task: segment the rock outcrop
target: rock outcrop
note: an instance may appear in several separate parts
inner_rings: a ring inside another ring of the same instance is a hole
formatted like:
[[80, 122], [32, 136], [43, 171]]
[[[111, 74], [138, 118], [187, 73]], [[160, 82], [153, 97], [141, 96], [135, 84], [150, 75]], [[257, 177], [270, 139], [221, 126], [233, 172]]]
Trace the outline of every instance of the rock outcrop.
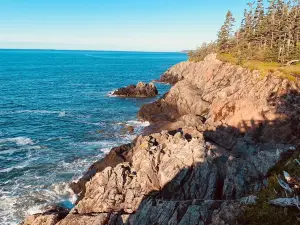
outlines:
[[165, 72], [158, 81], [160, 82], [167, 83], [174, 85], [175, 84], [179, 81], [183, 80], [185, 76], [189, 73], [190, 69], [192, 68], [195, 63], [193, 62], [181, 62], [172, 67]]
[[136, 85], [130, 85], [126, 87], [120, 88], [113, 92], [112, 95], [123, 97], [146, 98], [149, 97], [156, 97], [154, 96], [158, 95], [158, 91], [155, 85], [152, 83], [147, 84], [147, 83], [140, 82]]
[[262, 134], [251, 134], [258, 137], [263, 141], [268, 141], [287, 142], [291, 140], [298, 140], [297, 131], [300, 131], [300, 127], [294, 127], [299, 125], [300, 106], [299, 83], [292, 82], [282, 78], [274, 76], [270, 76], [262, 77], [258, 71], [251, 71], [247, 69], [217, 60], [215, 54], [207, 56], [204, 61], [198, 63], [188, 62], [186, 67], [180, 64], [169, 70], [176, 74], [182, 72], [184, 73], [184, 79], [173, 86], [169, 92], [161, 99], [153, 103], [142, 106], [138, 114], [139, 119], [150, 121], [155, 130], [164, 129], [172, 129], [184, 127], [184, 123], [181, 122], [179, 127], [173, 122], [183, 121], [183, 117], [198, 117], [201, 121], [205, 120], [207, 127], [205, 130], [214, 130], [220, 125], [228, 126], [243, 131], [257, 130]]
[[[184, 62], [170, 69], [167, 74], [172, 84], [176, 83], [164, 97], [153, 103], [143, 106], [138, 114], [139, 118], [150, 121], [151, 125], [146, 130], [144, 135], [140, 135], [130, 144], [115, 148], [103, 159], [93, 165], [80, 180], [71, 184], [72, 189], [79, 195], [78, 202], [67, 216], [49, 224], [69, 225], [82, 224], [138, 225], [191, 224], [233, 225], [238, 223], [238, 218], [243, 215], [244, 205], [250, 202], [244, 198], [257, 192], [267, 185], [268, 172], [278, 161], [291, 155], [297, 148], [300, 138], [300, 105], [299, 84], [277, 77], [261, 77], [258, 72], [249, 70], [217, 60], [215, 55], [210, 55], [202, 62], [196, 63]], [[34, 222], [25, 225], [43, 224], [35, 221], [39, 218], [51, 221], [54, 215], [35, 215]]]

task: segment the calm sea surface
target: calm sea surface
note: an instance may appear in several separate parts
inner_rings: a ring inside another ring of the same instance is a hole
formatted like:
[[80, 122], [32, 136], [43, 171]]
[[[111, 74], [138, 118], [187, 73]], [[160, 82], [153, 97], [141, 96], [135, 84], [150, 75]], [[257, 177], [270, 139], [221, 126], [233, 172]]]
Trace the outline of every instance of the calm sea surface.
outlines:
[[[122, 131], [124, 124], [136, 126], [136, 134], [146, 125], [137, 121], [136, 114], [140, 106], [155, 99], [122, 99], [108, 96], [111, 91], [125, 85], [135, 84], [139, 81], [148, 82], [159, 77], [169, 67], [179, 62], [187, 59], [186, 54], [176, 53], [148, 53], [126, 52], [81, 51], [11, 50], [0, 50], [0, 225], [16, 224], [22, 220], [25, 215], [37, 212], [46, 205], [53, 204], [60, 204], [71, 208], [75, 197], [67, 186], [70, 181], [77, 178], [94, 162], [99, 159], [113, 147], [132, 140], [135, 135], [128, 135]], [[161, 95], [170, 89], [167, 85], [157, 84]]]

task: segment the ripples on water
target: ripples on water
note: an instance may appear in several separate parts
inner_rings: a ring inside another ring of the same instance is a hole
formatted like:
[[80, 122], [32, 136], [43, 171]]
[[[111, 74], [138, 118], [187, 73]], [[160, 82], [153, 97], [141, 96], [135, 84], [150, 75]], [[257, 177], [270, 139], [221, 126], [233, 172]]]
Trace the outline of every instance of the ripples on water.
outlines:
[[[68, 182], [73, 179], [77, 179], [92, 163], [101, 158], [114, 146], [131, 141], [136, 136], [124, 134], [120, 131], [125, 123], [137, 127], [136, 134], [146, 125], [136, 121], [136, 113], [142, 104], [152, 101], [154, 99], [128, 99], [112, 98], [108, 96], [111, 91], [125, 85], [134, 84], [138, 81], [150, 81], [157, 78], [170, 66], [186, 59], [186, 55], [179, 53], [153, 53], [78, 51], [68, 51], [0, 50], [0, 198], [0, 225], [16, 224], [22, 220], [26, 214], [38, 213], [44, 206], [51, 204], [60, 204], [66, 207], [71, 207], [76, 198], [68, 187]], [[161, 95], [168, 90], [169, 86], [160, 84], [158, 87]]]

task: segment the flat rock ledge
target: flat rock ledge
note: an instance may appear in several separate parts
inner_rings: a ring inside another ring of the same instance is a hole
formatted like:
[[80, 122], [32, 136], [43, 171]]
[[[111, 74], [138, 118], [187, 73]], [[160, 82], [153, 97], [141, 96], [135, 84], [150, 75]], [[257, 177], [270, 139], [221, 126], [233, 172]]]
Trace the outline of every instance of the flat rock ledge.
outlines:
[[141, 98], [145, 98], [154, 97], [158, 95], [158, 91], [155, 85], [151, 82], [149, 84], [142, 82], [140, 82], [136, 84], [138, 85], [128, 85], [130, 86], [120, 88], [113, 92], [112, 95], [122, 97]]

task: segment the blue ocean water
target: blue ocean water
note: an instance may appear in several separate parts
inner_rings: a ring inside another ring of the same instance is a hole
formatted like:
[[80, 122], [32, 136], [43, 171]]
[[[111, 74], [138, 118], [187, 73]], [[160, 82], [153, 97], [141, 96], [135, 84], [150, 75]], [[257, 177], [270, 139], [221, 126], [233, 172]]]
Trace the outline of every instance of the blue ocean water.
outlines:
[[[128, 52], [81, 51], [15, 50], [0, 50], [0, 225], [16, 224], [22, 220], [25, 215], [37, 212], [47, 205], [55, 203], [70, 205], [74, 197], [67, 184], [72, 180], [79, 177], [91, 164], [99, 159], [113, 147], [131, 141], [135, 136], [124, 133], [122, 129], [124, 124], [134, 125], [136, 134], [146, 125], [136, 120], [136, 114], [140, 106], [155, 99], [125, 99], [113, 97], [109, 97], [109, 93], [119, 87], [143, 81], [148, 82], [159, 77], [167, 68], [181, 61], [186, 60], [186, 55], [181, 53], [150, 53]], [[157, 84], [161, 95], [170, 89], [168, 85]]]

